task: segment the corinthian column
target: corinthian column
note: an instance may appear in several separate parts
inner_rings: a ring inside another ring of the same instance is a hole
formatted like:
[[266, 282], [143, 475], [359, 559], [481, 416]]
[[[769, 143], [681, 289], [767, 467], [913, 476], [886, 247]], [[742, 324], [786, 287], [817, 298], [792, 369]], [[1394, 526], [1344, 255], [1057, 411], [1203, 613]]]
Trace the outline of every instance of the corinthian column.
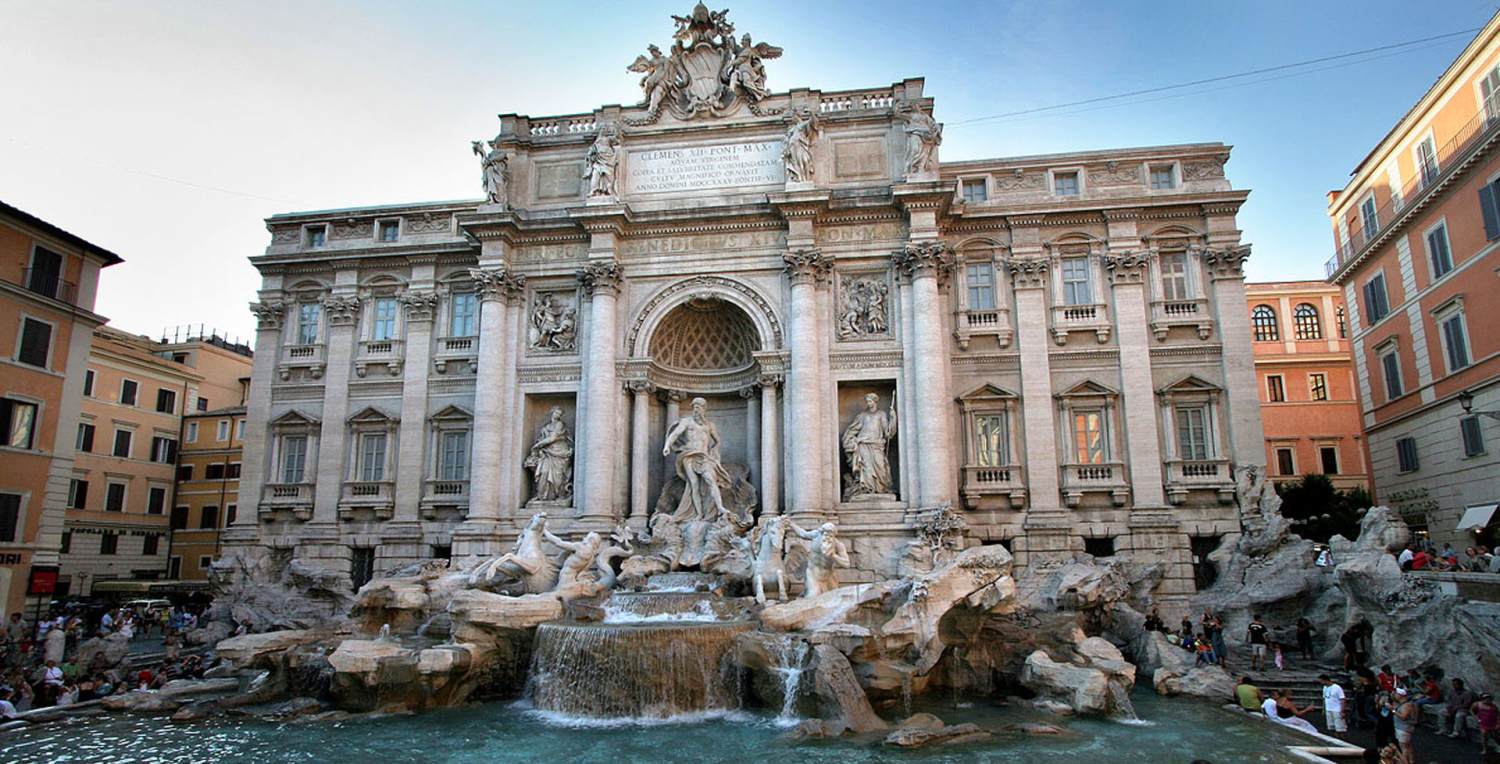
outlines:
[[1020, 356], [1022, 399], [1022, 428], [1024, 433], [1026, 476], [1028, 484], [1028, 523], [1036, 514], [1061, 513], [1060, 488], [1049, 352], [1048, 319], [1045, 290], [1048, 279], [1048, 261], [1040, 257], [1019, 257], [1008, 261], [1016, 307], [1016, 342]]
[[399, 431], [394, 520], [414, 524], [418, 519], [418, 507], [423, 496], [426, 461], [423, 457], [426, 437], [427, 394], [432, 327], [438, 301], [436, 293], [429, 290], [411, 290], [400, 297], [406, 313], [401, 419], [403, 424]]
[[588, 347], [584, 383], [587, 393], [586, 420], [580, 432], [585, 492], [580, 501], [580, 517], [606, 521], [614, 520], [614, 476], [618, 450], [616, 423], [616, 405], [620, 394], [616, 379], [616, 303], [621, 275], [618, 263], [612, 259], [592, 261], [576, 273], [591, 301], [589, 316]]
[[786, 397], [791, 423], [804, 430], [790, 440], [788, 510], [794, 519], [818, 519], [823, 511], [820, 500], [820, 450], [825, 444], [820, 436], [823, 413], [819, 405], [819, 349], [816, 284], [828, 274], [830, 264], [817, 249], [803, 249], [784, 255], [790, 288], [789, 328], [788, 333], [790, 364]]
[[939, 291], [939, 280], [947, 277], [954, 266], [945, 245], [941, 240], [909, 244], [895, 258], [897, 267], [905, 270], [911, 280], [913, 319], [913, 334], [910, 345], [912, 353], [916, 400], [905, 405], [915, 405], [917, 461], [920, 491], [918, 502], [922, 507], [933, 507], [955, 499], [948, 487], [953, 483], [952, 474], [951, 410], [949, 392], [945, 386], [947, 355], [942, 320], [944, 310]]
[[345, 466], [346, 439], [349, 402], [348, 386], [352, 355], [356, 342], [355, 333], [361, 302], [359, 296], [351, 295], [325, 297], [322, 308], [327, 321], [326, 370], [324, 377], [324, 392], [314, 495], [313, 523], [333, 525], [337, 519], [337, 509], [346, 475]]
[[468, 511], [466, 521], [454, 535], [453, 554], [461, 556], [492, 553], [497, 550], [499, 540], [497, 527], [500, 514], [500, 490], [502, 474], [502, 434], [507, 424], [500, 415], [505, 396], [500, 373], [508, 337], [513, 333], [507, 322], [506, 305], [519, 284], [503, 267], [478, 269], [470, 269], [469, 273], [476, 285], [480, 301], [480, 328], [474, 409], [474, 422]]
[[1165, 506], [1161, 454], [1148, 331], [1149, 318], [1145, 287], [1145, 278], [1150, 257], [1145, 251], [1104, 256], [1104, 264], [1113, 289], [1122, 383], [1122, 395], [1127, 438], [1127, 455], [1134, 508], [1159, 508]]
[[630, 519], [632, 526], [644, 525], [647, 515], [649, 468], [651, 453], [649, 438], [649, 401], [656, 388], [651, 382], [644, 380], [633, 380], [626, 385], [633, 395], [632, 406], [630, 473], [630, 496], [631, 500]]
[[1202, 257], [1210, 272], [1214, 306], [1223, 346], [1222, 358], [1229, 410], [1228, 421], [1233, 452], [1230, 457], [1236, 467], [1265, 464], [1264, 438], [1259, 399], [1259, 389], [1251, 350], [1251, 329], [1248, 318], [1249, 312], [1244, 279], [1243, 263], [1250, 256], [1250, 247], [1246, 245], [1207, 250]]
[[780, 465], [782, 456], [778, 436], [778, 424], [780, 420], [777, 403], [777, 389], [781, 383], [780, 375], [762, 375], [758, 382], [761, 396], [760, 417], [760, 496], [763, 516], [776, 516], [780, 510]]
[[274, 369], [280, 356], [280, 339], [287, 308], [281, 300], [266, 300], [251, 304], [250, 309], [257, 319], [257, 329], [247, 406], [246, 428], [242, 442], [244, 458], [239, 488], [240, 508], [234, 522], [224, 534], [225, 545], [249, 545], [258, 542], [259, 507], [267, 474], [275, 474], [276, 465], [269, 461], [274, 450], [268, 441], [268, 427]]

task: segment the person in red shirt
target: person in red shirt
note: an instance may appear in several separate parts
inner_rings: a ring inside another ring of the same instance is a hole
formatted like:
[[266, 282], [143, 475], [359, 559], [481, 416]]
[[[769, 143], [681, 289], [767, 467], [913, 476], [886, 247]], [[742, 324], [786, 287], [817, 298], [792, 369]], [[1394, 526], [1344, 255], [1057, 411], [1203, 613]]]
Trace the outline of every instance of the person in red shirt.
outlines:
[[1422, 570], [1428, 567], [1432, 559], [1425, 550], [1419, 550], [1414, 554], [1411, 565], [1411, 570]]
[[1377, 681], [1382, 692], [1394, 692], [1396, 684], [1396, 677], [1390, 665], [1382, 665], [1381, 670], [1377, 675]]

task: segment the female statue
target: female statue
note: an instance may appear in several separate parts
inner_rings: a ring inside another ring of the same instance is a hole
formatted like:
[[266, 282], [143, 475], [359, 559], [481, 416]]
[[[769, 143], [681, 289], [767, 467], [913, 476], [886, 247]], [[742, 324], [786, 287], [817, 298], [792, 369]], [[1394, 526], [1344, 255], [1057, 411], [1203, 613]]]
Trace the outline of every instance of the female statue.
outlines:
[[794, 120], [786, 132], [783, 150], [787, 181], [794, 183], [811, 182], [814, 174], [813, 157], [813, 144], [819, 127], [816, 115], [810, 110], [804, 110]]
[[550, 409], [548, 422], [543, 425], [523, 465], [534, 472], [534, 495], [531, 502], [542, 504], [567, 505], [572, 500], [572, 479], [574, 446], [563, 421], [563, 411], [559, 406]]

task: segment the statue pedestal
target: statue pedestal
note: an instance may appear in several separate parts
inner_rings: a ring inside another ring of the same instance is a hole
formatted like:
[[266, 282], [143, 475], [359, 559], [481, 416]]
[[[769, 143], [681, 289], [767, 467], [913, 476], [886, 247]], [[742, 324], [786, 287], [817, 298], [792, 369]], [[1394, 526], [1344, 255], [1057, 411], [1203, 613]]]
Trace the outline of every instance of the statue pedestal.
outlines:
[[811, 191], [817, 189], [816, 183], [809, 181], [795, 182], [789, 181], [785, 183], [785, 192], [794, 192]]
[[620, 202], [614, 195], [609, 196], [590, 196], [585, 201], [585, 206], [607, 206], [616, 205]]
[[477, 208], [476, 212], [480, 214], [500, 214], [510, 212], [510, 205], [502, 204], [493, 204], [487, 203], [481, 205]]

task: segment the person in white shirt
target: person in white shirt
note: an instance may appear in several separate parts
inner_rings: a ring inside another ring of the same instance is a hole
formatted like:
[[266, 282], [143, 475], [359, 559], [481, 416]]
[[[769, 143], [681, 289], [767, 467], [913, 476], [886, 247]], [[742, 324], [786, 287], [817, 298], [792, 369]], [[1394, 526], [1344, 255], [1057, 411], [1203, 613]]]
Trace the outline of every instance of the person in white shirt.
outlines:
[[13, 691], [7, 690], [2, 694], [0, 694], [0, 719], [11, 720], [17, 718], [18, 712], [14, 704], [12, 703]]
[[46, 685], [54, 685], [60, 687], [63, 683], [63, 672], [55, 660], [48, 660], [43, 675], [42, 683]]
[[106, 611], [103, 615], [100, 622], [100, 633], [107, 634], [112, 631], [115, 620], [110, 611]]
[[1347, 732], [1347, 726], [1344, 716], [1344, 706], [1345, 694], [1342, 688], [1328, 675], [1324, 674], [1318, 678], [1323, 685], [1322, 693], [1326, 727], [1328, 731], [1342, 733]]
[[1399, 554], [1397, 560], [1398, 564], [1403, 571], [1409, 570], [1414, 557], [1414, 552], [1410, 545], [1406, 545]]

